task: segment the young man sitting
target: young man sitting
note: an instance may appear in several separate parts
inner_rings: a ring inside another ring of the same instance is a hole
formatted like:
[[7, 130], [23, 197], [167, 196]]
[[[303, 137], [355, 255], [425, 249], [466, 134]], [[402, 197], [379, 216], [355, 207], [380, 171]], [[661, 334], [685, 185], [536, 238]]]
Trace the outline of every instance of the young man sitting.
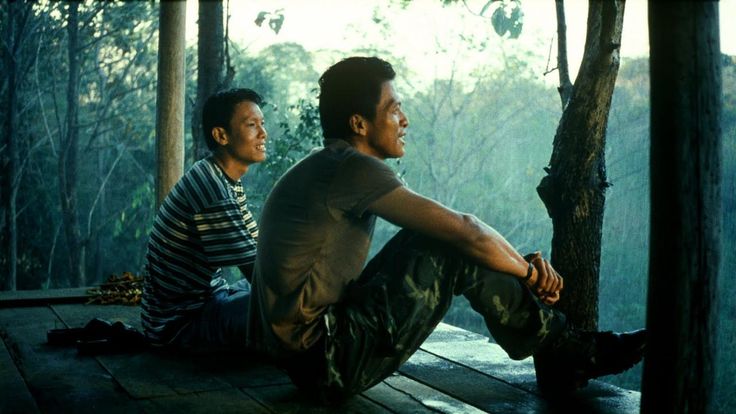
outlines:
[[222, 275], [222, 267], [239, 266], [246, 280], [251, 278], [258, 237], [258, 226], [248, 210], [241, 180], [251, 165], [265, 160], [267, 134], [261, 109], [262, 98], [251, 89], [235, 89], [215, 94], [208, 99], [203, 108], [202, 122], [205, 141], [212, 154], [194, 164], [173, 188], [160, 207], [150, 236], [145, 268], [141, 318], [146, 336], [152, 345], [170, 346], [188, 351], [201, 352], [229, 349], [242, 350], [246, 347], [247, 313], [249, 298], [249, 285], [243, 280], [230, 287]]
[[[367, 389], [391, 374], [410, 357], [443, 318], [454, 295], [464, 295], [485, 320], [490, 333], [512, 359], [538, 358], [538, 384], [545, 393], [569, 392], [586, 383], [588, 379], [625, 370], [643, 358], [645, 331], [620, 334], [609, 332], [579, 332], [568, 325], [564, 315], [553, 308], [563, 288], [563, 279], [540, 254], [521, 256], [498, 232], [473, 216], [446, 207], [407, 188], [383, 161], [404, 156], [408, 121], [393, 83], [395, 74], [390, 64], [377, 58], [352, 57], [331, 66], [320, 78], [320, 116], [325, 145], [296, 164], [278, 181], [264, 205], [250, 307], [249, 343], [283, 362], [295, 384], [320, 396], [324, 401], [338, 401]], [[364, 267], [377, 215], [404, 228]]]

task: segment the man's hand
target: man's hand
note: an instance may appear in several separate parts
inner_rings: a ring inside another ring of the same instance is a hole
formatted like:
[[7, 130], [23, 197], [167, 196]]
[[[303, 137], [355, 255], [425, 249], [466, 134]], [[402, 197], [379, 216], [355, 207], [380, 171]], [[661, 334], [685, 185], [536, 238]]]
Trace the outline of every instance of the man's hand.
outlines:
[[563, 278], [554, 269], [549, 262], [542, 257], [540, 252], [536, 252], [525, 256], [526, 260], [533, 265], [536, 270], [527, 282], [527, 284], [538, 297], [547, 305], [551, 305], [557, 302], [560, 297], [560, 291], [564, 288]]

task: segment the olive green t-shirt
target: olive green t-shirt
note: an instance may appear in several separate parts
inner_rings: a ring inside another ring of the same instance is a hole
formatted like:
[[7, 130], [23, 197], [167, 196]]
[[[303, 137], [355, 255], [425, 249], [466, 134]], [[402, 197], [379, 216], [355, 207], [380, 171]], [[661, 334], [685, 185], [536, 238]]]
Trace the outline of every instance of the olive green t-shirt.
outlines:
[[339, 302], [347, 284], [359, 276], [366, 261], [376, 216], [366, 211], [367, 207], [377, 199], [402, 185], [395, 173], [381, 160], [358, 152], [343, 140], [325, 140], [325, 148], [314, 151], [296, 164], [276, 183], [264, 206], [260, 221], [260, 230], [251, 301], [249, 333], [249, 341], [252, 346], [278, 356], [306, 350], [318, 340], [323, 330], [320, 317], [327, 306]]

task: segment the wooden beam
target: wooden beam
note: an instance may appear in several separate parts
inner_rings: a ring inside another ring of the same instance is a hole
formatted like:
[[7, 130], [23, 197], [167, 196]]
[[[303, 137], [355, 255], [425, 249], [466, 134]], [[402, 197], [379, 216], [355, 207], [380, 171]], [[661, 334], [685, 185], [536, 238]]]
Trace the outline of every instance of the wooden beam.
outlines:
[[184, 152], [185, 56], [185, 39], [186, 1], [166, 1], [160, 3], [157, 102], [156, 135], [156, 157], [157, 161], [156, 192], [157, 207], [163, 200], [182, 175], [184, 163]]
[[30, 290], [8, 291], [0, 291], [0, 308], [36, 306], [44, 306], [49, 304], [72, 303], [85, 303], [91, 298], [88, 293], [89, 287], [82, 287], [80, 288], [50, 289], [46, 290]]
[[721, 134], [720, 127], [722, 90], [718, 3], [693, 1], [679, 2], [649, 1], [651, 93], [651, 226], [647, 324], [649, 339], [643, 374], [642, 413], [713, 413], [713, 396], [716, 326], [716, 297], [721, 245]]

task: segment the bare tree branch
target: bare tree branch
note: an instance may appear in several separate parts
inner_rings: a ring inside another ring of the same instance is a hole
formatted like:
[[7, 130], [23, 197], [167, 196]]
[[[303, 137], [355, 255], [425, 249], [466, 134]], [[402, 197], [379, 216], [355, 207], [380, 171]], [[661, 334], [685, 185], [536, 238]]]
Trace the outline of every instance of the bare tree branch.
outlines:
[[116, 167], [118, 163], [126, 151], [126, 147], [122, 144], [122, 148], [119, 150], [118, 155], [112, 164], [108, 172], [104, 178], [96, 194], [93, 202], [88, 213], [87, 224], [87, 235], [84, 240], [87, 240], [92, 236], [91, 227], [92, 217], [96, 206], [104, 190], [109, 179]]
[[555, 0], [557, 17], [558, 49], [557, 67], [559, 68], [559, 80], [560, 84], [558, 90], [560, 95], [562, 108], [565, 108], [572, 94], [572, 89], [573, 85], [570, 81], [567, 54], [566, 25], [564, 7], [564, 0]]

